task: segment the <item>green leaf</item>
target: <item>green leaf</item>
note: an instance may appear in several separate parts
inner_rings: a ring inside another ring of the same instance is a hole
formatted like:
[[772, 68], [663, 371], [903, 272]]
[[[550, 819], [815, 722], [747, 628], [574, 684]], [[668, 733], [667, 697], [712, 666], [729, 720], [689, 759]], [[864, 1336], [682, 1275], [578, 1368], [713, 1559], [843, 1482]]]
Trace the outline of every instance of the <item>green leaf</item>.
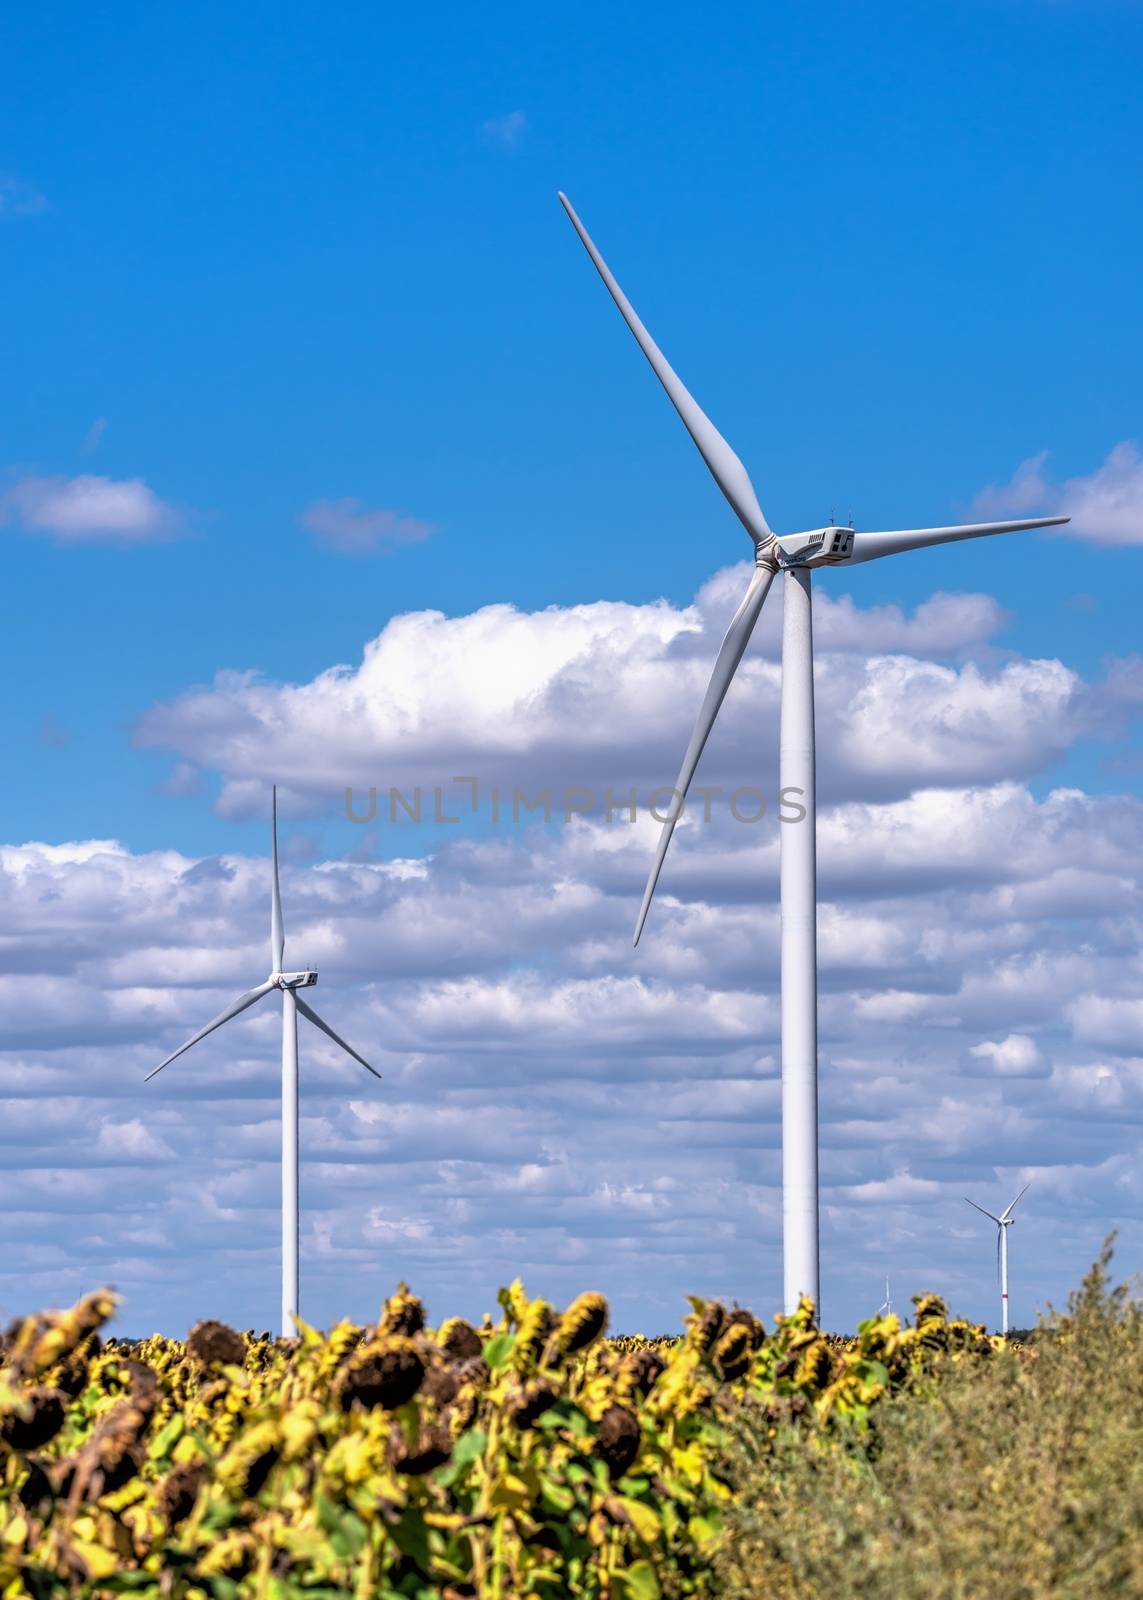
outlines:
[[495, 1336], [483, 1345], [483, 1357], [489, 1368], [495, 1371], [506, 1365], [512, 1353], [516, 1337], [515, 1333], [506, 1333]]
[[658, 1542], [662, 1532], [661, 1519], [654, 1509], [640, 1501], [626, 1496], [618, 1496], [618, 1501], [628, 1516], [638, 1536], [645, 1544], [652, 1545]]
[[345, 1510], [340, 1516], [338, 1526], [330, 1533], [329, 1544], [334, 1553], [343, 1560], [350, 1560], [360, 1552], [366, 1542], [368, 1530], [365, 1523], [351, 1510]]
[[540, 1490], [541, 1498], [545, 1505], [559, 1513], [565, 1513], [571, 1510], [575, 1503], [575, 1496], [572, 1490], [564, 1484], [541, 1477]]
[[453, 1447], [451, 1460], [456, 1464], [466, 1466], [483, 1454], [487, 1443], [486, 1433], [479, 1428], [470, 1428], [457, 1441]]
[[453, 1447], [452, 1453], [449, 1461], [434, 1472], [433, 1481], [442, 1487], [450, 1487], [472, 1462], [482, 1457], [487, 1441], [485, 1433], [480, 1428], [472, 1428], [462, 1435]]
[[185, 1419], [183, 1413], [178, 1413], [170, 1419], [154, 1438], [151, 1448], [151, 1456], [163, 1458], [169, 1455], [171, 1448], [181, 1437], [185, 1429]]
[[660, 1600], [661, 1592], [658, 1580], [654, 1569], [647, 1560], [638, 1560], [627, 1568], [617, 1570], [614, 1574], [614, 1585], [616, 1592], [626, 1600]]
[[386, 1531], [402, 1554], [412, 1559], [426, 1575], [429, 1569], [430, 1557], [428, 1531], [417, 1509], [410, 1509], [405, 1512], [397, 1523]]

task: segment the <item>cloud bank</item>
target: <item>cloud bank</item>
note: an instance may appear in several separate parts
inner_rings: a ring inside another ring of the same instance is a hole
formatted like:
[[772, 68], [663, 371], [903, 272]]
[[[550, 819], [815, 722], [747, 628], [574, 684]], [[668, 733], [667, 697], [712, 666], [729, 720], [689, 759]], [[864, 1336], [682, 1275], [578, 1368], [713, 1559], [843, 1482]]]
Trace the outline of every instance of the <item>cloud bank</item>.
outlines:
[[[721, 808], [685, 817], [638, 953], [630, 934], [657, 827], [649, 816], [441, 833], [414, 857], [382, 823], [383, 857], [295, 862], [283, 841], [287, 960], [320, 968], [322, 1014], [385, 1073], [379, 1086], [312, 1029], [302, 1032], [304, 1311], [316, 1319], [369, 1314], [399, 1276], [417, 1284], [435, 1309], [480, 1312], [515, 1273], [555, 1300], [593, 1283], [611, 1295], [619, 1327], [673, 1327], [685, 1291], [734, 1295], [771, 1315], [781, 1299], [777, 820], [744, 826]], [[1128, 1257], [1142, 1242], [1139, 884], [1143, 806], [1135, 799], [1028, 781], [1135, 704], [1136, 673], [1120, 668], [1098, 690], [1060, 661], [1031, 661], [1000, 648], [1005, 617], [987, 595], [938, 595], [911, 612], [822, 597], [817, 612], [823, 792], [820, 822], [823, 1253], [827, 1321], [844, 1327], [880, 1301], [887, 1271], [896, 1297], [932, 1285], [975, 1316], [994, 1314], [990, 1256], [960, 1196], [994, 1207], [1032, 1178], [1013, 1284], [1015, 1319], [1067, 1291], [1115, 1222]], [[142, 1073], [267, 969], [268, 861], [236, 854], [200, 859], [97, 840], [0, 848], [0, 1055], [3, 1294], [27, 1303], [112, 1278], [128, 1292], [133, 1327], [181, 1327], [206, 1311], [263, 1324], [277, 1300], [278, 1015], [266, 1004], [212, 1037], [143, 1090]], [[151, 710], [138, 737], [175, 754], [179, 790], [205, 770], [221, 773], [224, 809], [260, 810], [269, 773], [281, 775], [298, 807], [327, 805], [341, 782], [487, 771], [633, 782], [673, 775], [741, 571], [718, 574], [689, 607], [603, 603], [526, 614], [502, 605], [452, 619], [430, 611], [393, 619], [351, 667], [288, 686], [235, 674]], [[778, 606], [762, 626], [699, 778], [763, 782], [776, 742]]]

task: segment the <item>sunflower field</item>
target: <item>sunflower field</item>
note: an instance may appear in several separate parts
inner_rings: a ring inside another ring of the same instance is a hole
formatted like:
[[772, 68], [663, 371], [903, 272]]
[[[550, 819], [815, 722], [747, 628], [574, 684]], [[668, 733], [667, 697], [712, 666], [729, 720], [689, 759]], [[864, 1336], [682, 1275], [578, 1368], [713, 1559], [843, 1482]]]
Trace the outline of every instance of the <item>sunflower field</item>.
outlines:
[[892, 1316], [864, 1322], [854, 1340], [832, 1340], [817, 1330], [809, 1301], [768, 1331], [750, 1311], [697, 1300], [678, 1339], [607, 1338], [607, 1301], [587, 1292], [561, 1312], [515, 1283], [499, 1294], [501, 1316], [478, 1327], [458, 1317], [429, 1328], [422, 1303], [402, 1286], [369, 1328], [346, 1323], [284, 1341], [202, 1321], [183, 1343], [158, 1336], [131, 1343], [106, 1335], [117, 1301], [109, 1291], [92, 1294], [67, 1311], [28, 1316], [7, 1328], [0, 1366], [0, 1596], [137, 1595], [186, 1600], [417, 1597], [421, 1600], [661, 1600], [717, 1594], [715, 1561], [735, 1489], [730, 1432], [747, 1413], [764, 1454], [792, 1436], [867, 1435], [884, 1400], [930, 1381], [942, 1365], [990, 1360], [1000, 1343], [972, 1324], [952, 1321], [936, 1297], [919, 1297], [911, 1326]]

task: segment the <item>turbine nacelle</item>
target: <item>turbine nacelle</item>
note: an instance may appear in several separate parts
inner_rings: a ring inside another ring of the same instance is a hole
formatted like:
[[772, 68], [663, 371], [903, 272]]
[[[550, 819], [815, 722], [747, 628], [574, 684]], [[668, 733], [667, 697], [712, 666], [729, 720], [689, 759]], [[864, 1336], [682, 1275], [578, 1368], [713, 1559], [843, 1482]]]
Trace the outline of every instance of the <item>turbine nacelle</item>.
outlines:
[[774, 536], [775, 555], [779, 566], [784, 569], [795, 567], [813, 567], [844, 563], [850, 559], [853, 553], [855, 536], [853, 528], [831, 525], [825, 527]]
[[283, 990], [300, 988], [315, 985], [318, 979], [317, 971], [309, 970], [297, 972], [278, 972], [271, 975], [271, 982]]

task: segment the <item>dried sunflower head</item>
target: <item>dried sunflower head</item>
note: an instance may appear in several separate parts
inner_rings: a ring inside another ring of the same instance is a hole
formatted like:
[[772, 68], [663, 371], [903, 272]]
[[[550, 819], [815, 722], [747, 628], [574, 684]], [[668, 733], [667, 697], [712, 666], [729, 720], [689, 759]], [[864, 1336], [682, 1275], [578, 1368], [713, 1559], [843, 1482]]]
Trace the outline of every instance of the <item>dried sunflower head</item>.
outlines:
[[512, 1365], [517, 1374], [526, 1376], [535, 1370], [545, 1346], [559, 1324], [559, 1318], [553, 1307], [541, 1298], [528, 1305], [519, 1323], [512, 1355]]
[[915, 1324], [919, 1327], [922, 1322], [932, 1319], [946, 1320], [948, 1316], [948, 1305], [938, 1294], [931, 1293], [911, 1297], [915, 1308]]
[[794, 1376], [795, 1383], [801, 1387], [808, 1387], [819, 1390], [825, 1387], [829, 1382], [832, 1374], [833, 1360], [828, 1344], [823, 1340], [817, 1340], [805, 1347], [800, 1356]]
[[504, 1399], [509, 1418], [513, 1425], [522, 1429], [532, 1428], [536, 1422], [559, 1398], [559, 1392], [554, 1384], [544, 1379], [533, 1378], [524, 1384], [518, 1384], [511, 1388]]
[[156, 1507], [168, 1529], [172, 1529], [190, 1515], [207, 1470], [205, 1462], [196, 1460], [177, 1465], [160, 1483], [156, 1497]]
[[387, 1454], [390, 1463], [398, 1473], [408, 1476], [418, 1476], [434, 1470], [447, 1462], [451, 1456], [452, 1441], [447, 1429], [441, 1425], [422, 1431], [411, 1445], [400, 1427], [395, 1424], [390, 1434]]
[[437, 1331], [437, 1343], [450, 1361], [458, 1362], [481, 1356], [483, 1347], [482, 1340], [474, 1327], [462, 1317], [449, 1318]]
[[748, 1310], [735, 1305], [727, 1315], [723, 1332], [735, 1325], [742, 1325], [749, 1329], [751, 1349], [758, 1351], [765, 1339], [765, 1328], [761, 1321]]
[[280, 1440], [277, 1424], [271, 1420], [256, 1424], [241, 1434], [218, 1464], [216, 1474], [219, 1482], [230, 1494], [251, 1498], [261, 1491], [280, 1454]]
[[410, 1338], [390, 1335], [358, 1350], [343, 1366], [334, 1383], [334, 1394], [342, 1410], [349, 1411], [355, 1407], [367, 1409], [378, 1407], [393, 1409], [408, 1402], [418, 1392], [425, 1375], [425, 1362]]
[[607, 1301], [603, 1295], [592, 1291], [580, 1295], [564, 1313], [557, 1326], [554, 1337], [555, 1347], [559, 1354], [565, 1356], [578, 1353], [586, 1349], [605, 1333], [609, 1315]]
[[223, 1365], [244, 1365], [246, 1353], [246, 1344], [241, 1334], [217, 1320], [204, 1320], [194, 1326], [187, 1338], [187, 1353], [191, 1360], [204, 1370]]
[[420, 1299], [410, 1293], [406, 1284], [401, 1281], [396, 1292], [384, 1304], [378, 1326], [379, 1332], [411, 1336], [422, 1331], [425, 1325], [425, 1313], [423, 1304]]
[[65, 1422], [67, 1397], [61, 1389], [42, 1385], [20, 1391], [18, 1395], [13, 1391], [14, 1405], [0, 1419], [0, 1441], [11, 1450], [25, 1452], [42, 1447], [58, 1434]]
[[724, 1330], [713, 1349], [712, 1358], [719, 1374], [725, 1381], [733, 1381], [743, 1376], [749, 1369], [753, 1352], [750, 1326], [736, 1321]]
[[722, 1331], [726, 1320], [726, 1312], [722, 1304], [715, 1300], [704, 1302], [692, 1297], [693, 1314], [686, 1319], [691, 1343], [705, 1354], [709, 1354]]
[[639, 1423], [634, 1413], [627, 1407], [613, 1404], [605, 1410], [599, 1424], [599, 1432], [595, 1446], [596, 1453], [605, 1461], [611, 1479], [620, 1477], [629, 1470], [638, 1455], [641, 1439]]

